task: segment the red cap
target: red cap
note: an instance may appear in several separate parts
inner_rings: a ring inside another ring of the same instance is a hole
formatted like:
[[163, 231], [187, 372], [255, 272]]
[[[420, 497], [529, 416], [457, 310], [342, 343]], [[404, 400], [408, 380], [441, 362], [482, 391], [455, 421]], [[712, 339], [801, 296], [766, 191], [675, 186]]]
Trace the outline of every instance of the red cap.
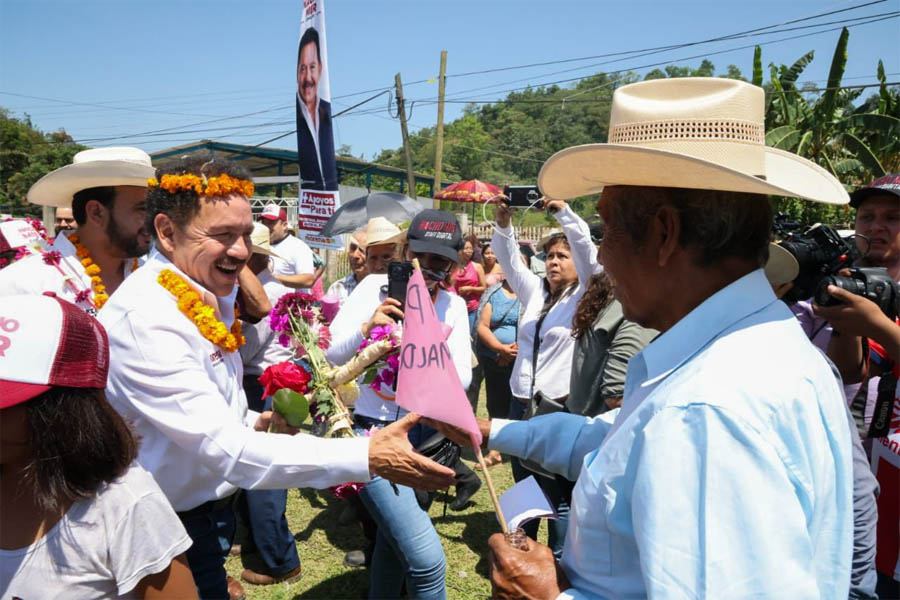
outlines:
[[0, 410], [26, 401], [56, 386], [105, 389], [109, 365], [109, 347], [106, 332], [96, 319], [69, 303], [49, 292], [42, 296], [12, 296], [0, 298]]
[[260, 215], [260, 219], [279, 220], [287, 221], [287, 211], [275, 204], [267, 204], [264, 208]]

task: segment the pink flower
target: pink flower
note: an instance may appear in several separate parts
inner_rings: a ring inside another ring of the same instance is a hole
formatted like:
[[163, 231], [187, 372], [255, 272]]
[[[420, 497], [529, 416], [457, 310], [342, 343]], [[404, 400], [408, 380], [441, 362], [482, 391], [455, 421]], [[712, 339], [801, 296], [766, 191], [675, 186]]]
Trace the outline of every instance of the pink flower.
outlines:
[[90, 295], [90, 291], [86, 289], [77, 292], [75, 298], [75, 302], [78, 303], [85, 302], [89, 299]]
[[324, 325], [323, 325], [319, 328], [318, 335], [317, 346], [322, 350], [326, 350], [329, 348], [332, 338], [329, 327]]
[[53, 250], [43, 253], [43, 263], [50, 265], [58, 265], [61, 260], [61, 253], [58, 251]]
[[335, 498], [347, 498], [357, 494], [362, 490], [365, 484], [360, 482], [348, 482], [350, 483], [345, 483], [329, 488], [331, 490]]

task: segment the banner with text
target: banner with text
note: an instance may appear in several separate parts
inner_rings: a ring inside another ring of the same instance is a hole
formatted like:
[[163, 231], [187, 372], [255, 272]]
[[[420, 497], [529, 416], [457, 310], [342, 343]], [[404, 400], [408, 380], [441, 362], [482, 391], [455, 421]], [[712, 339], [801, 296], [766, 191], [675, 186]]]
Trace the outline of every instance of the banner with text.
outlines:
[[324, 0], [303, 0], [296, 74], [297, 78], [296, 111], [299, 176], [298, 233], [309, 245], [328, 248], [343, 249], [341, 238], [327, 238], [319, 235], [319, 231], [340, 205], [332, 126], [324, 6]]

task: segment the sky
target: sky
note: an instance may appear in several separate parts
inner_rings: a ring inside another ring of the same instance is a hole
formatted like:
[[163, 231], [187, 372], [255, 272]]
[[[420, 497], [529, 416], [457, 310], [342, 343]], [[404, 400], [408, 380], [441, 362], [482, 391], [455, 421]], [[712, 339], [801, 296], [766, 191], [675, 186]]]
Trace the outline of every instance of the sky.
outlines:
[[[658, 63], [697, 67], [706, 55], [722, 74], [734, 63], [750, 78], [754, 44], [761, 43], [763, 63], [790, 64], [811, 49], [816, 57], [800, 79], [824, 87], [841, 24], [851, 25], [844, 85], [874, 83], [878, 58], [883, 60], [889, 81], [900, 81], [900, 0], [659, 0], [655, 1], [483, 0], [317, 0], [324, 1], [333, 113], [393, 87], [395, 73], [402, 75], [412, 131], [435, 125], [437, 84], [426, 80], [437, 77], [441, 49], [448, 52], [447, 103], [444, 122], [460, 117], [466, 100], [488, 101], [505, 97], [507, 90], [631, 68], [641, 75]], [[17, 117], [28, 115], [41, 131], [64, 130], [87, 146], [134, 145], [149, 152], [205, 139], [256, 145], [293, 130], [296, 56], [302, 0], [0, 0], [0, 105]], [[353, 154], [370, 160], [381, 150], [402, 145], [399, 121], [391, 117], [387, 94], [335, 119], [335, 147], [349, 146]], [[571, 60], [696, 42], [777, 25], [781, 32], [706, 43], [639, 56], [624, 54], [584, 60]], [[266, 146], [295, 149], [295, 136], [288, 135]], [[468, 73], [555, 61], [570, 61], [477, 74]], [[842, 12], [781, 26], [787, 22], [850, 8]]]

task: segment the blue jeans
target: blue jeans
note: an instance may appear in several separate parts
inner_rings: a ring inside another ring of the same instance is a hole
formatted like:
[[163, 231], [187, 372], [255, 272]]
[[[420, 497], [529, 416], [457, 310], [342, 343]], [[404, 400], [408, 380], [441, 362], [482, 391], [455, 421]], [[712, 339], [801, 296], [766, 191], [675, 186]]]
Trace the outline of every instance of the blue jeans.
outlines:
[[[370, 573], [369, 598], [399, 598], [404, 579], [406, 583], [406, 593], [409, 598], [446, 599], [445, 576], [446, 560], [439, 538], [427, 513], [421, 509], [412, 488], [394, 484], [380, 477], [376, 477], [362, 489], [359, 497], [378, 526]], [[383, 427], [386, 423], [358, 415], [355, 419], [357, 432], [374, 425]], [[417, 445], [429, 436], [432, 430], [423, 427], [419, 432], [414, 428], [410, 433], [410, 440], [413, 445]]]
[[[240, 490], [236, 505], [239, 518], [246, 528], [246, 535], [242, 535], [241, 544], [241, 558], [244, 568], [275, 577], [288, 573], [297, 568], [300, 564], [295, 542], [286, 519], [287, 490]], [[245, 375], [243, 383], [249, 408], [258, 412], [271, 409], [271, 398], [263, 398], [264, 389], [255, 375]]]
[[185, 554], [200, 597], [204, 599], [229, 599], [224, 565], [233, 540], [235, 528], [235, 520], [233, 507], [229, 506], [224, 509], [189, 517], [179, 515], [185, 528], [193, 543]]

